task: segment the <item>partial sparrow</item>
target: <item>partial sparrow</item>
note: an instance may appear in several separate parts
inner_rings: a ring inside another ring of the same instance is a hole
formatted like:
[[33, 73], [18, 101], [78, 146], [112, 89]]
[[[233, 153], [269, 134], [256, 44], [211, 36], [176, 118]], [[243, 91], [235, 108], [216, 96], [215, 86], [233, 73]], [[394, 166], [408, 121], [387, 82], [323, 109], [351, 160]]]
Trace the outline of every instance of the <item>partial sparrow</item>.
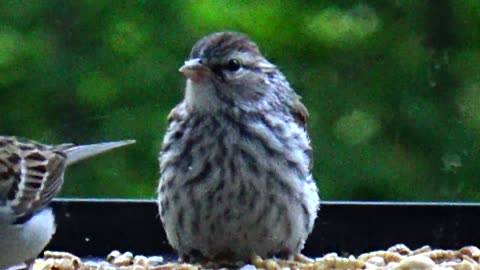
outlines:
[[65, 168], [71, 164], [81, 160], [104, 152], [119, 147], [134, 143], [135, 141], [131, 140], [76, 146], [72, 144], [46, 145], [35, 142], [14, 137], [0, 136], [0, 269], [23, 263], [27, 263], [27, 269], [31, 268], [34, 260], [50, 240], [56, 228], [52, 211], [47, 206], [59, 191], [62, 185]]
[[204, 37], [194, 45], [189, 60], [179, 69], [187, 78], [184, 100], [173, 109], [168, 118], [169, 126], [164, 138], [159, 160], [161, 176], [158, 189], [158, 202], [160, 214], [169, 242], [183, 259], [197, 258], [215, 259], [248, 260], [252, 255], [289, 257], [301, 251], [308, 236], [312, 230], [319, 206], [319, 198], [315, 182], [310, 172], [312, 153], [306, 128], [308, 112], [281, 72], [261, 54], [256, 44], [243, 34], [231, 32], [219, 32]]

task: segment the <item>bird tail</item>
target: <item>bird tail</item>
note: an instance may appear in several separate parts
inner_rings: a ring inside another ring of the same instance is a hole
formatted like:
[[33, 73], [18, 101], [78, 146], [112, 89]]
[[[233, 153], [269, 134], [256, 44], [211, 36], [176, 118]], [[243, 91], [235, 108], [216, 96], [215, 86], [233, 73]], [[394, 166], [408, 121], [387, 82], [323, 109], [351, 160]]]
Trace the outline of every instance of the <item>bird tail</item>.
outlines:
[[107, 142], [95, 144], [73, 146], [68, 148], [64, 150], [67, 156], [66, 164], [67, 166], [82, 160], [102, 153], [110, 150], [128, 145], [135, 143], [135, 140], [122, 140], [124, 141]]

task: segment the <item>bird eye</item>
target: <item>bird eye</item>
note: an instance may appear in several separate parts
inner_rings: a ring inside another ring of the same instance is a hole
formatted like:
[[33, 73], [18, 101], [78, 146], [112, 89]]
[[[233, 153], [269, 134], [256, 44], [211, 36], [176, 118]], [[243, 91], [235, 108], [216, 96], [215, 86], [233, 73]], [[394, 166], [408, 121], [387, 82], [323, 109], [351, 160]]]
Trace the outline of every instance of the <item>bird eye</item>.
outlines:
[[239, 61], [236, 59], [230, 59], [227, 64], [226, 67], [229, 71], [235, 71], [239, 70], [241, 66]]

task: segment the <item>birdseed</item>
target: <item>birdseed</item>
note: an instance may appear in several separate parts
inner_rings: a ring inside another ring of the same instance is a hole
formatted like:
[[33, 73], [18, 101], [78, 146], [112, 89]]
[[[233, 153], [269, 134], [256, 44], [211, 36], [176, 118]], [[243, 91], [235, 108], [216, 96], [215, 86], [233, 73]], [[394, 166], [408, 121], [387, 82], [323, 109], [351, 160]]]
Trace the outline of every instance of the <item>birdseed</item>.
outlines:
[[[374, 270], [405, 270], [409, 269], [428, 270], [480, 270], [480, 249], [474, 246], [467, 246], [457, 250], [449, 250], [433, 249], [429, 246], [424, 246], [413, 251], [401, 243], [384, 250], [368, 252], [356, 257], [352, 255], [345, 257], [339, 256], [335, 253], [330, 253], [318, 258], [310, 258], [303, 255], [296, 255], [292, 260], [272, 259], [263, 259], [258, 256], [253, 256], [247, 264], [235, 264], [234, 269], [251, 270], [259, 269], [272, 270], [294, 269], [303, 270], [324, 270], [335, 269], [344, 270], [351, 269]], [[225, 263], [211, 262], [204, 264], [191, 264], [174, 261], [166, 261], [160, 256], [147, 257], [142, 255], [134, 255], [130, 252], [113, 251], [107, 255], [104, 261], [96, 261], [82, 260], [76, 256], [66, 252], [60, 252], [45, 251], [43, 259], [36, 259], [33, 270], [174, 270], [228, 269]]]

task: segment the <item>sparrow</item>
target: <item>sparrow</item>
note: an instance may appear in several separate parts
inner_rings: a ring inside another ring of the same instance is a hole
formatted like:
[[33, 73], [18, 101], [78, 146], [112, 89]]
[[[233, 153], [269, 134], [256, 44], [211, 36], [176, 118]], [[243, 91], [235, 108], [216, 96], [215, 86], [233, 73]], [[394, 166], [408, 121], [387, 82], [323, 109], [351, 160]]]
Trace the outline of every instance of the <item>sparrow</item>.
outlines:
[[179, 70], [186, 78], [184, 99], [172, 110], [168, 117], [169, 125], [164, 137], [159, 157], [161, 174], [158, 187], [158, 203], [160, 216], [169, 242], [183, 260], [195, 259], [247, 261], [254, 255], [265, 257], [292, 257], [300, 252], [313, 228], [320, 202], [316, 183], [310, 171], [312, 163], [312, 150], [307, 130], [308, 111], [279, 69], [265, 58], [255, 43], [245, 34], [234, 32], [217, 32], [203, 37], [194, 45], [189, 58]]
[[56, 228], [54, 215], [48, 205], [61, 189], [66, 167], [79, 161], [122, 146], [133, 144], [135, 140], [128, 140], [87, 145], [62, 144], [56, 145], [46, 145], [31, 140], [10, 136], [0, 136], [0, 270], [9, 267], [25, 263], [27, 269], [31, 269], [35, 259], [49, 242], [55, 232]]

